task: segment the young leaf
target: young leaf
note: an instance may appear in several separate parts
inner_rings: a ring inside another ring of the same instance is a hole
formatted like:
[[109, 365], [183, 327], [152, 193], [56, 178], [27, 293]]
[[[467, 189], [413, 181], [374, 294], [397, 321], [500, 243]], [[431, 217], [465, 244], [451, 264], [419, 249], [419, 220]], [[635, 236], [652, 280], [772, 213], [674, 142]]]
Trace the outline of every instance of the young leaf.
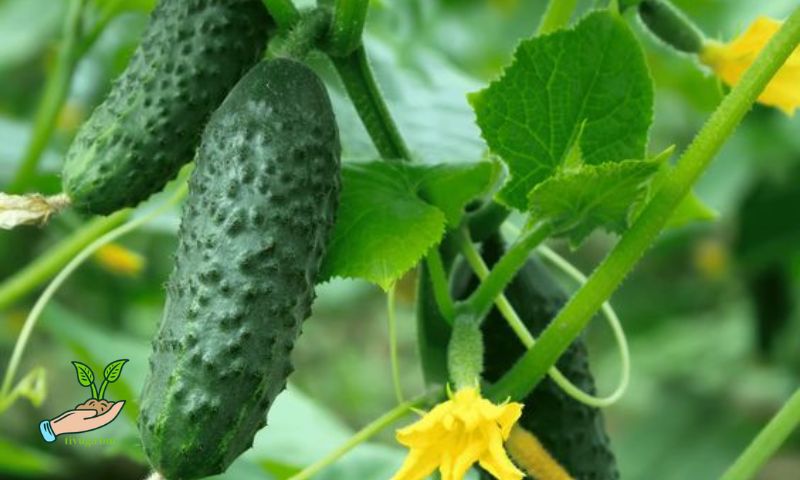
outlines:
[[76, 361], [72, 361], [72, 363], [75, 367], [78, 379], [81, 386], [91, 386], [94, 381], [94, 376], [93, 372], [90, 367], [80, 362]]
[[372, 162], [360, 164], [345, 164], [342, 171], [343, 187], [337, 221], [323, 264], [321, 278], [325, 280], [335, 276], [359, 278], [372, 282], [386, 289], [421, 259], [429, 248], [440, 241], [448, 224], [452, 227], [460, 222], [464, 208], [469, 201], [487, 193], [497, 180], [498, 166], [490, 162], [433, 165], [412, 165]]
[[644, 158], [648, 130], [652, 120], [653, 88], [643, 54], [637, 40], [623, 19], [607, 11], [597, 11], [586, 16], [574, 29], [558, 31], [552, 34], [523, 41], [515, 53], [514, 60], [499, 79], [481, 91], [470, 95], [469, 99], [477, 115], [477, 122], [490, 148], [509, 165], [510, 177], [498, 198], [510, 206], [523, 210], [527, 208], [527, 196], [531, 189], [558, 171], [575, 145], [579, 148], [584, 163], [592, 165], [632, 158]]
[[112, 383], [116, 381], [119, 377], [123, 366], [129, 359], [121, 359], [112, 362], [107, 365], [104, 370], [104, 378], [107, 382]]
[[534, 221], [542, 220], [552, 222], [558, 235], [568, 237], [573, 247], [577, 246], [596, 228], [603, 227], [612, 232], [621, 233], [627, 228], [630, 208], [646, 193], [647, 182], [658, 171], [660, 163], [653, 160], [627, 160], [620, 162], [597, 165], [580, 165], [568, 171], [559, 173], [539, 184], [529, 193], [529, 207]]

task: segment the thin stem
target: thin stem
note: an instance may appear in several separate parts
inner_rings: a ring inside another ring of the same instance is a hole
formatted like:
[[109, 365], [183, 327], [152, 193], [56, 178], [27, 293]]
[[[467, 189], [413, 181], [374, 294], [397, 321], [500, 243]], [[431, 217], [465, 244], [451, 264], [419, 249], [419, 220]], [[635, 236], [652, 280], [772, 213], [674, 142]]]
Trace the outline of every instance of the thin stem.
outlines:
[[24, 268], [0, 284], [0, 311], [3, 311], [53, 276], [77, 254], [94, 240], [105, 233], [122, 224], [130, 218], [132, 210], [126, 209], [115, 213], [107, 217], [100, 217], [93, 219], [38, 257]]
[[355, 434], [342, 445], [321, 459], [308, 466], [301, 471], [287, 479], [289, 480], [306, 480], [311, 478], [325, 468], [338, 460], [351, 450], [372, 437], [409, 413], [414, 409], [423, 406], [433, 397], [430, 393], [416, 398], [398, 405], [383, 415], [366, 426]]
[[455, 314], [455, 310], [452, 298], [449, 292], [447, 277], [441, 255], [437, 247], [433, 247], [429, 252], [426, 258], [426, 261], [431, 281], [433, 288], [434, 298], [442, 316], [449, 324], [452, 324]]
[[92, 398], [94, 399], [98, 399], [99, 401], [100, 397], [98, 395], [98, 393], [96, 387], [94, 383], [91, 383], [90, 385]]
[[[569, 379], [554, 366], [548, 370], [548, 374], [555, 383], [568, 395], [577, 401], [593, 407], [607, 407], [619, 400], [626, 390], [629, 382], [630, 365], [628, 348], [624, 333], [618, 318], [607, 302], [604, 306], [604, 313], [613, 332], [620, 351], [622, 370], [621, 378], [618, 386], [610, 395], [603, 397], [594, 396], [583, 391], [572, 383]], [[505, 295], [501, 293], [497, 298], [495, 303], [499, 311], [526, 349], [532, 348], [536, 341]], [[482, 282], [488, 275], [490, 270], [469, 238], [462, 238], [459, 243], [462, 247], [462, 254], [478, 277]], [[544, 246], [538, 248], [545, 249], [557, 258], [558, 267], [564, 269], [571, 269], [571, 274], [580, 281], [582, 274], [565, 260]]]
[[121, 5], [123, 0], [114, 0], [107, 3], [105, 7], [100, 14], [98, 19], [92, 27], [83, 37], [77, 51], [77, 57], [82, 58], [91, 48], [108, 25], [120, 12], [119, 8]]
[[733, 465], [722, 475], [721, 480], [747, 480], [753, 478], [763, 465], [777, 450], [800, 423], [800, 389], [798, 389], [783, 406], [780, 410], [759, 433], [737, 459]]
[[501, 380], [492, 386], [491, 396], [495, 399], [524, 398], [544, 376], [547, 371], [586, 325], [593, 315], [610, 296], [653, 242], [666, 224], [672, 213], [710, 163], [725, 141], [731, 134], [769, 81], [800, 42], [800, 7], [798, 7], [762, 51], [740, 81], [723, 100], [687, 149], [662, 187], [648, 203], [645, 209], [607, 257], [592, 274], [585, 285], [575, 294], [543, 333], [536, 346], [527, 352]]
[[537, 31], [537, 35], [544, 35], [563, 27], [568, 23], [577, 4], [577, 0], [550, 0], [544, 13]]
[[392, 286], [387, 293], [387, 314], [389, 337], [390, 353], [390, 357], [393, 385], [398, 404], [402, 404], [404, 400], [400, 378], [398, 356], [398, 342], [396, 328], [396, 313], [395, 308], [396, 304], [395, 299], [396, 287]]
[[489, 311], [497, 298], [505, 289], [528, 258], [529, 252], [547, 238], [551, 232], [550, 224], [543, 223], [534, 226], [522, 235], [508, 250], [494, 266], [486, 278], [465, 302], [469, 309], [479, 318], [483, 318]]
[[99, 390], [97, 399], [98, 398], [100, 400], [104, 399], [105, 390], [106, 390], [108, 384], [108, 380], [104, 379]]
[[361, 43], [361, 38], [365, 23], [369, 4], [369, 0], [336, 0], [334, 10], [329, 39], [326, 50], [333, 56], [346, 56], [355, 50]]
[[400, 160], [411, 161], [411, 155], [386, 105], [372, 71], [364, 46], [362, 44], [346, 57], [331, 57], [347, 92], [356, 110], [381, 157], [387, 160]]
[[0, 389], [0, 397], [5, 397], [10, 391], [13, 379], [19, 366], [21, 359], [34, 327], [46, 305], [67, 278], [88, 258], [101, 247], [134, 230], [161, 214], [179, 202], [186, 194], [188, 190], [187, 184], [183, 183], [176, 191], [171, 198], [147, 214], [131, 220], [98, 238], [83, 249], [63, 268], [47, 287], [38, 299], [29, 313], [25, 321], [16, 343]]
[[54, 69], [48, 77], [44, 92], [37, 109], [32, 135], [24, 156], [16, 173], [8, 187], [8, 191], [12, 193], [22, 192], [30, 185], [36, 174], [41, 157], [54, 131], [57, 117], [61, 109], [69, 89], [74, 71], [80, 57], [78, 53], [81, 33], [81, 19], [85, 4], [85, 0], [72, 0], [68, 13], [65, 18], [64, 35]]
[[263, 0], [268, 11], [275, 21], [281, 30], [289, 30], [296, 24], [300, 17], [300, 14], [293, 4], [291, 0]]

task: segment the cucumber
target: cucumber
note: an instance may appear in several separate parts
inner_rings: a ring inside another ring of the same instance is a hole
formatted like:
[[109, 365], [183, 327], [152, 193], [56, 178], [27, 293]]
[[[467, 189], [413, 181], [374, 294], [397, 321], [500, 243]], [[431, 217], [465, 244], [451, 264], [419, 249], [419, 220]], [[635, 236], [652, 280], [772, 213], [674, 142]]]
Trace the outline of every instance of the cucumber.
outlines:
[[191, 160], [208, 116], [216, 109], [241, 76], [258, 61], [266, 45], [271, 20], [261, 0], [161, 0], [152, 13], [141, 42], [126, 69], [116, 81], [107, 97], [80, 128], [67, 154], [62, 174], [63, 187], [74, 207], [85, 213], [108, 214], [125, 207], [132, 207], [162, 189], [168, 181], [175, 177], [180, 167]]
[[183, 209], [174, 269], [167, 285], [167, 299], [161, 326], [153, 342], [149, 373], [143, 390], [139, 426], [144, 449], [154, 468], [169, 480], [194, 479], [221, 472], [251, 445], [256, 432], [266, 424], [266, 414], [275, 397], [284, 389], [291, 370], [290, 354], [304, 319], [310, 315], [316, 277], [334, 221], [340, 187], [340, 145], [332, 107], [324, 86], [312, 70], [293, 60], [281, 59], [262, 62], [246, 74], [211, 118], [205, 130], [190, 181], [189, 195]]
[[[535, 434], [550, 453], [575, 479], [612, 480], [619, 478], [616, 462], [604, 426], [603, 416], [600, 410], [582, 404], [568, 396], [548, 377], [542, 381], [524, 401], [525, 407], [519, 424]], [[531, 257], [507, 288], [505, 294], [527, 327], [537, 338], [567, 299], [565, 293], [557, 286], [554, 278], [541, 263]], [[484, 378], [490, 382], [497, 381], [524, 352], [523, 346], [497, 310], [493, 308], [482, 327], [485, 345], [485, 363]], [[589, 368], [587, 349], [580, 336], [560, 358], [557, 364], [562, 373], [582, 390], [595, 393], [595, 383]], [[465, 262], [459, 262], [454, 269], [452, 283], [454, 298], [465, 298], [478, 284]], [[492, 265], [498, 260], [505, 250], [502, 240], [495, 234], [482, 243], [482, 254], [487, 264]], [[493, 478], [484, 473], [484, 478]]]

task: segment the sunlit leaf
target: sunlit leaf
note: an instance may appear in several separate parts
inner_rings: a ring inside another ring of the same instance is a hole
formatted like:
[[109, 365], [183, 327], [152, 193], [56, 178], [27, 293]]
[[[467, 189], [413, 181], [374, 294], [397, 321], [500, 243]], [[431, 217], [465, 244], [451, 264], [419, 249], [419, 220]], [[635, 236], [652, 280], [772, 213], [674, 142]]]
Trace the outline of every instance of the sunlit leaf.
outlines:
[[359, 278], [375, 283], [385, 289], [416, 264], [431, 247], [440, 241], [448, 224], [453, 228], [460, 220], [464, 208], [469, 201], [486, 193], [496, 181], [498, 170], [496, 165], [488, 162], [456, 164], [428, 165], [419, 164], [411, 165], [373, 162], [361, 164], [346, 164], [343, 169], [343, 187], [337, 221], [322, 268], [322, 278], [327, 279], [335, 276]]
[[523, 41], [516, 51], [513, 63], [506, 69], [501, 78], [485, 89], [469, 96], [484, 138], [493, 152], [501, 156], [509, 166], [510, 178], [499, 194], [500, 200], [523, 211], [527, 206], [527, 196], [531, 189], [555, 173], [562, 166], [576, 141], [584, 162], [591, 165], [643, 157], [652, 116], [653, 88], [639, 43], [623, 19], [608, 11], [599, 11], [587, 15], [574, 29], [558, 31], [552, 34]]

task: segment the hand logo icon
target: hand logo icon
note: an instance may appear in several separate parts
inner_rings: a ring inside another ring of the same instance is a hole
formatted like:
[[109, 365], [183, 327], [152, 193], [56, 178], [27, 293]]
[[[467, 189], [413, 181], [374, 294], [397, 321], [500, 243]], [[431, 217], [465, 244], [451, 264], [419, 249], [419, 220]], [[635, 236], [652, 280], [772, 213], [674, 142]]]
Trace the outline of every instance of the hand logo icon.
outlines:
[[83, 386], [91, 388], [92, 398], [70, 410], [64, 412], [60, 415], [50, 420], [45, 420], [39, 423], [40, 432], [45, 441], [53, 443], [58, 435], [69, 433], [79, 433], [94, 430], [102, 427], [115, 420], [123, 408], [125, 401], [108, 401], [103, 398], [108, 384], [115, 382], [119, 378], [123, 365], [129, 360], [121, 359], [110, 363], [104, 370], [104, 379], [98, 392], [94, 380], [94, 374], [90, 367], [80, 362], [74, 361], [72, 362], [75, 367], [79, 383]]

